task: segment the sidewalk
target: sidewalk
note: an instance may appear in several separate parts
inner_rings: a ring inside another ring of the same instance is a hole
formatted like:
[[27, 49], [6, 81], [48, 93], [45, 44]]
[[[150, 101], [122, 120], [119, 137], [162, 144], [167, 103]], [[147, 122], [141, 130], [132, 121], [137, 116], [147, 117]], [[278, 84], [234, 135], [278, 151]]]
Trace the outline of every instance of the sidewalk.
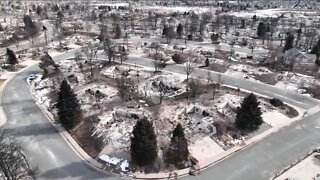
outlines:
[[[91, 168], [98, 171], [103, 173], [107, 173], [112, 174], [110, 173], [112, 172], [107, 172], [103, 171], [104, 165], [100, 163], [95, 159], [94, 159], [85, 152], [82, 148], [69, 133], [65, 129], [63, 126], [55, 121], [53, 116], [44, 106], [37, 104], [38, 106], [48, 119], [50, 122], [56, 129], [61, 136], [70, 147], [85, 163], [87, 165]], [[76, 48], [54, 56], [52, 57], [54, 60], [59, 61], [64, 59], [68, 59], [74, 56], [74, 53], [80, 49], [82, 48]], [[33, 88], [31, 87], [30, 93], [32, 94], [32, 92]], [[114, 174], [112, 173], [114, 176], [119, 176], [119, 174]]]
[[[291, 122], [288, 124], [282, 124], [282, 126], [278, 126], [273, 128], [268, 129], [268, 130], [263, 132], [260, 134], [249, 139], [242, 145], [238, 145], [229, 149], [226, 151], [220, 153], [213, 157], [208, 159], [200, 164], [199, 165], [201, 170], [203, 170], [227, 158], [231, 156], [239, 151], [251, 146], [263, 139], [277, 132], [283, 128], [292, 124], [296, 122], [302, 118], [304, 114], [302, 111], [299, 111], [299, 115], [297, 117], [293, 118]], [[164, 179], [169, 177], [169, 173], [148, 174], [140, 173], [136, 173], [134, 178], [141, 179], [153, 179], [155, 178], [160, 179]], [[184, 176], [189, 174], [189, 168], [181, 170], [175, 171], [178, 175], [179, 176]], [[317, 109], [319, 110], [313, 112], [312, 114], [318, 112], [320, 109]]]
[[[40, 105], [38, 105], [38, 106], [47, 117], [48, 119], [65, 141], [80, 158], [85, 161], [86, 164], [95, 169], [99, 171], [103, 172], [103, 165], [96, 160], [89, 156], [80, 146], [74, 139], [65, 129], [63, 126], [55, 121], [54, 118], [50, 112], [44, 107]], [[34, 90], [33, 89], [32, 87], [30, 91]]]
[[[226, 151], [220, 153], [213, 157], [208, 159], [200, 164], [200, 169], [205, 169], [214, 164], [223, 160], [228, 157], [245, 148], [250, 146], [264, 138], [278, 131], [282, 128], [289, 125], [298, 120], [305, 114], [302, 110], [299, 110], [299, 116], [293, 119], [290, 124], [286, 124], [282, 126], [277, 126], [277, 128], [272, 128], [246, 141], [243, 146], [236, 146]], [[60, 125], [55, 123], [52, 116], [47, 110], [40, 106], [39, 106], [59, 133], [65, 140], [69, 145], [86, 163], [88, 165], [99, 171], [103, 172], [103, 165], [99, 163], [94, 159], [89, 156], [78, 144], [68, 132]], [[169, 173], [162, 173], [152, 174], [136, 173], [134, 178], [143, 179], [153, 179], [157, 178], [159, 179], [168, 178]], [[75, 51], [79, 49], [73, 49], [73, 50], [68, 51], [54, 57], [52, 57], [56, 60], [67, 59], [73, 56]], [[1, 93], [7, 82], [18, 73], [25, 70], [33, 65], [30, 65], [23, 69], [18, 72], [13, 73], [2, 77], [7, 79], [3, 85], [0, 89]], [[184, 169], [177, 171], [178, 176], [188, 175], [190, 169]], [[4, 124], [5, 122], [5, 115], [1, 106], [0, 111], [0, 117]], [[312, 114], [320, 110], [318, 105], [316, 109], [309, 110], [308, 115]]]
[[[239, 146], [239, 145], [232, 148], [226, 151], [222, 152], [215, 156], [211, 158], [209, 158], [205, 161], [200, 164], [199, 165], [201, 170], [205, 169], [231, 156], [241, 150], [246, 148], [267, 137], [277, 132], [283, 128], [289, 126], [307, 116], [315, 113], [319, 111], [320, 111], [320, 106], [316, 106], [315, 108], [312, 108], [307, 111], [304, 109], [300, 107], [295, 106], [286, 102], [286, 104], [287, 104], [291, 106], [297, 110], [299, 114], [297, 117], [290, 119], [290, 123], [281, 123], [277, 124], [271, 128], [247, 140], [243, 145]], [[178, 177], [179, 176], [184, 176], [189, 174], [189, 168], [186, 169], [180, 170], [179, 170], [172, 172], [165, 172], [152, 174], [136, 173], [134, 175], [135, 178], [140, 179], [167, 179], [171, 173], [176, 173]], [[124, 61], [123, 64], [135, 65], [139, 66], [143, 66], [143, 65], [132, 63], [129, 61]], [[267, 98], [271, 98], [269, 96], [254, 92], [256, 94], [263, 97]], [[238, 87], [223, 84], [223, 86], [229, 87], [231, 88], [238, 89]], [[145, 64], [146, 67], [152, 67], [153, 66], [151, 62]], [[253, 91], [242, 89], [239, 90], [250, 93]], [[100, 60], [106, 60], [100, 56], [100, 57], [96, 58]], [[179, 73], [166, 70], [164, 70], [171, 73], [175, 73], [179, 74]], [[192, 74], [191, 77], [193, 76]]]

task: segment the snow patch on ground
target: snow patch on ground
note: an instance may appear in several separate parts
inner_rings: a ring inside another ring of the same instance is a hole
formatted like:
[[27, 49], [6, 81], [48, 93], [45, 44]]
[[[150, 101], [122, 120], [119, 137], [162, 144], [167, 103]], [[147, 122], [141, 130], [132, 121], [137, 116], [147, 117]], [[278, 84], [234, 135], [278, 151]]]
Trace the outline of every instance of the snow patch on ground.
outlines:
[[285, 72], [280, 74], [275, 78], [279, 81], [275, 84], [276, 87], [294, 92], [295, 92], [309, 96], [312, 96], [308, 94], [305, 94], [305, 90], [301, 88], [306, 87], [306, 88], [311, 87], [320, 86], [320, 82], [316, 79], [314, 77], [301, 74], [297, 73], [287, 72]]
[[27, 83], [32, 85], [35, 87], [33, 92], [32, 93], [35, 99], [37, 104], [42, 105], [42, 103], [45, 107], [49, 108], [51, 105], [51, 99], [48, 97], [50, 92], [51, 92], [50, 88], [52, 87], [52, 82], [47, 79], [42, 80], [42, 75], [38, 74], [34, 75], [32, 75], [27, 78]]
[[127, 160], [123, 159], [120, 159], [115, 157], [111, 157], [108, 155], [102, 155], [98, 158], [101, 160], [107, 163], [108, 164], [118, 166], [122, 169], [121, 170], [125, 172], [126, 171], [128, 171], [129, 164]]
[[215, 9], [207, 7], [182, 7], [184, 6], [176, 7], [158, 6], [142, 6], [139, 8], [143, 9], [147, 9], [149, 11], [155, 11], [160, 13], [160, 12], [164, 13], [173, 12], [194, 12], [198, 14], [204, 13], [207, 12], [211, 12]]
[[137, 109], [132, 109], [120, 107], [116, 107], [111, 111], [104, 113], [98, 117], [100, 121], [99, 122], [96, 126], [93, 135], [100, 137], [102, 137], [104, 141], [108, 144], [109, 143], [113, 143], [117, 142], [122, 144], [121, 148], [129, 147], [129, 142], [133, 128], [138, 118], [139, 119], [143, 119], [141, 118], [152, 116], [145, 111]]
[[226, 74], [241, 77], [252, 80], [256, 81], [255, 80], [253, 75], [257, 74], [258, 75], [259, 75], [271, 73], [273, 72], [264, 67], [259, 67], [259, 68], [248, 65], [241, 64], [237, 64], [235, 65], [231, 65], [227, 71], [224, 73]]

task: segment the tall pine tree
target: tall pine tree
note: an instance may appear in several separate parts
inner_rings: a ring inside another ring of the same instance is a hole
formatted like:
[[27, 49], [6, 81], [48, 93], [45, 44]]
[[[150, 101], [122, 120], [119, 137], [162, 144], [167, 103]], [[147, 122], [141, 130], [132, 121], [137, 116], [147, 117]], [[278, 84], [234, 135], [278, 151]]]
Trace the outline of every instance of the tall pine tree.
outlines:
[[119, 24], [116, 25], [115, 36], [116, 40], [117, 39], [121, 38], [122, 34], [121, 28]]
[[183, 27], [181, 23], [179, 23], [179, 25], [177, 27], [176, 31], [179, 39], [181, 39], [183, 31]]
[[17, 58], [15, 54], [11, 49], [7, 48], [6, 52], [7, 58], [7, 63], [13, 65], [18, 64], [18, 62]]
[[284, 47], [283, 52], [284, 52], [291, 49], [292, 48], [293, 48], [294, 39], [294, 35], [292, 34], [288, 34], [286, 38], [285, 46]]
[[184, 162], [188, 161], [189, 154], [187, 141], [184, 134], [184, 130], [181, 125], [180, 122], [173, 131], [170, 145], [167, 150], [166, 155], [166, 161], [168, 164], [172, 164], [176, 166], [178, 168], [185, 168], [184, 164], [186, 164]]
[[244, 98], [243, 102], [241, 103], [241, 107], [238, 108], [236, 117], [235, 124], [237, 128], [246, 131], [254, 131], [258, 129], [263, 122], [263, 120], [261, 116], [262, 115], [257, 98], [252, 92], [251, 94]]
[[58, 93], [58, 103], [57, 101], [58, 114], [59, 120], [64, 127], [68, 130], [72, 129], [82, 118], [82, 112], [76, 96], [72, 90], [70, 86], [66, 80], [63, 80], [60, 85], [60, 89]]
[[141, 119], [143, 120], [138, 120], [132, 131], [131, 146], [131, 158], [133, 162], [134, 163], [140, 166], [148, 165], [153, 163], [156, 159], [158, 150], [157, 149], [157, 142], [155, 133], [151, 122], [150, 122], [146, 119]]
[[264, 38], [266, 31], [266, 25], [262, 22], [260, 22], [257, 29], [257, 36], [260, 38]]

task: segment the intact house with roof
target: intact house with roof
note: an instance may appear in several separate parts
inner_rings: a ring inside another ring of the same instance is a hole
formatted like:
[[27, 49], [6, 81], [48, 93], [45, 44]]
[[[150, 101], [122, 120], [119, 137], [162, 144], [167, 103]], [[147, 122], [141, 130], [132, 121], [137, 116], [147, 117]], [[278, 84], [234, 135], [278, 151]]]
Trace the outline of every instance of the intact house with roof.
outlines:
[[284, 66], [290, 67], [291, 71], [294, 69], [307, 70], [311, 70], [314, 68], [315, 62], [317, 58], [315, 54], [311, 54], [304, 52], [302, 52], [295, 48], [294, 48], [287, 50], [284, 54], [282, 62]]

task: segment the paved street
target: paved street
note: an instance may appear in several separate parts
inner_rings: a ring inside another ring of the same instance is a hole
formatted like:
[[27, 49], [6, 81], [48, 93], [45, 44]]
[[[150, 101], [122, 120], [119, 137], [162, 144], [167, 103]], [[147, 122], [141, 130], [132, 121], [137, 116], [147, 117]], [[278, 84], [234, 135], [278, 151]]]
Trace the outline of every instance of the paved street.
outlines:
[[[31, 41], [25, 40], [23, 41], [18, 43], [18, 46], [14, 45], [9, 46], [7, 47], [15, 52], [28, 49], [31, 47], [32, 47], [32, 45]], [[51, 23], [47, 22], [43, 22], [43, 25], [47, 27], [47, 32], [48, 42], [49, 44], [52, 38], [53, 40], [55, 32], [54, 31], [53, 26]], [[38, 35], [40, 36], [35, 37], [34, 42], [34, 47], [41, 47], [45, 45], [46, 45], [46, 43], [44, 33], [40, 32], [43, 34]], [[4, 54], [6, 48], [0, 48], [0, 52], [3, 51], [1, 54], [1, 55]], [[42, 32], [42, 29], [41, 30]]]
[[[1, 102], [8, 119], [7, 127], [13, 130], [22, 144], [28, 157], [33, 165], [39, 167], [39, 179], [118, 179], [120, 178], [107, 176], [89, 168], [71, 149], [61, 136], [57, 132], [34, 102], [28, 88], [26, 81], [28, 74], [37, 72], [38, 68], [35, 67], [19, 75], [10, 81], [5, 89]], [[200, 176], [190, 177], [186, 177], [183, 179], [200, 179], [237, 180], [241, 179], [248, 180], [259, 180], [268, 179], [280, 170], [320, 144], [320, 121], [319, 112], [264, 139], [251, 147], [241, 151], [212, 167], [202, 172]], [[317, 101], [306, 97], [291, 93], [260, 83], [246, 80], [241, 77], [234, 77], [223, 74], [222, 79], [223, 83], [233, 85], [245, 89], [274, 97], [278, 97], [297, 106], [308, 109], [317, 105]], [[141, 65], [153, 68], [153, 64], [149, 59], [134, 58], [130, 58], [127, 62], [134, 64]], [[168, 65], [165, 70], [184, 74], [183, 67], [175, 65]], [[207, 78], [207, 72], [203, 70], [195, 70], [193, 75], [203, 78]], [[73, 55], [74, 51], [69, 52], [58, 56], [54, 60], [69, 58]], [[211, 73], [212, 78], [217, 78], [216, 73]], [[101, 54], [99, 57], [104, 58]]]
[[[232, 76], [225, 74], [221, 74], [221, 83], [241, 88], [250, 91], [264, 95], [281, 99], [286, 102], [304, 109], [308, 109], [312, 108], [318, 104], [319, 104], [319, 101], [292, 92], [277, 88], [273, 86], [269, 85], [256, 81], [248, 80], [242, 77]], [[154, 68], [154, 64], [150, 59], [131, 57], [125, 62], [127, 63], [134, 64], [147, 67]], [[185, 75], [184, 66], [182, 65], [171, 64], [173, 65], [168, 65], [163, 69], [166, 71], [177, 73]], [[192, 76], [204, 79], [207, 79], [208, 75], [208, 71], [201, 69], [195, 69], [191, 75]], [[218, 81], [218, 74], [220, 73], [210, 71], [210, 78], [213, 80]], [[105, 54], [98, 54], [98, 58], [106, 59]]]
[[[204, 49], [210, 49], [208, 50], [213, 51], [217, 48], [224, 51], [230, 51], [231, 49], [230, 45], [225, 43], [218, 44], [214, 44], [210, 42], [201, 42], [191, 41], [187, 41], [187, 44], [185, 44], [185, 40], [183, 39], [172, 39], [171, 43], [169, 44], [174, 45], [178, 45], [182, 47], [189, 47], [194, 48], [201, 47]], [[147, 38], [133, 37], [129, 39], [130, 43], [136, 44], [143, 45], [143, 43], [147, 43], [149, 44], [155, 42], [166, 42], [165, 38], [159, 38], [161, 37], [153, 38]], [[251, 54], [252, 50], [247, 47], [242, 47], [237, 46], [233, 47], [234, 51], [238, 53]], [[268, 50], [266, 49], [261, 48], [257, 49], [254, 49], [254, 54], [264, 54], [264, 55], [268, 54]], [[117, 43], [122, 43], [126, 44], [126, 42], [122, 39], [115, 39], [114, 42]]]
[[[60, 135], [35, 103], [29, 91], [29, 87], [26, 81], [28, 74], [38, 71], [38, 68], [31, 68], [28, 72], [20, 74], [10, 81], [4, 91], [1, 102], [8, 120], [5, 127], [13, 131], [24, 148], [26, 154], [32, 165], [38, 167], [39, 179], [105, 179], [106, 175], [98, 172], [92, 169], [82, 161], [78, 155], [74, 152]], [[112, 180], [117, 178], [108, 178]]]
[[201, 172], [201, 175], [193, 177], [188, 177], [182, 178], [187, 180], [192, 179], [207, 180], [211, 179], [224, 180], [268, 180], [278, 172], [305, 155], [315, 148], [319, 146], [320, 142], [320, 117], [319, 119], [320, 112], [317, 113], [302, 120], [293, 125], [283, 129], [246, 149], [242, 150], [234, 155]]

